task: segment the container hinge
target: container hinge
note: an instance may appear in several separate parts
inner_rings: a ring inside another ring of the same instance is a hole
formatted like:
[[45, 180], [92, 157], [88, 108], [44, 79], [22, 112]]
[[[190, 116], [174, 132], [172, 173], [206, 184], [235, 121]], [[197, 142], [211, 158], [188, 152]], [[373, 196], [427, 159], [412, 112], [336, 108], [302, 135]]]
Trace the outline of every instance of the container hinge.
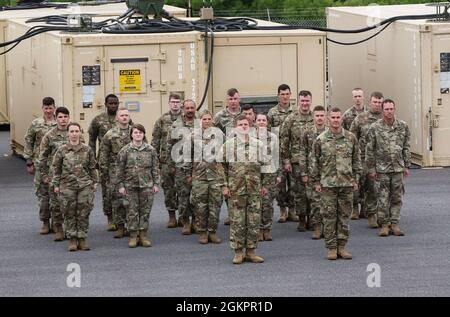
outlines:
[[165, 81], [161, 81], [161, 83], [153, 83], [151, 79], [150, 81], [150, 87], [153, 92], [157, 92], [166, 93], [167, 91], [167, 82]]
[[158, 61], [158, 60], [162, 62], [163, 63], [165, 63], [167, 60], [167, 53], [165, 51], [161, 51], [160, 53], [155, 56], [154, 56], [150, 59], [154, 61]]

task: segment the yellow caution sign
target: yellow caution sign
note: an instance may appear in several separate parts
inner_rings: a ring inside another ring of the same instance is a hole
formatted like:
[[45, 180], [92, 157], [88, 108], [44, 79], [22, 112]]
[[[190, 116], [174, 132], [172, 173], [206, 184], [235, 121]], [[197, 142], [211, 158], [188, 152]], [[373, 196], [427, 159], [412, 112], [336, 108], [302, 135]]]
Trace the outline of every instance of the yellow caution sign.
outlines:
[[119, 76], [120, 80], [120, 92], [140, 92], [141, 90], [141, 70], [120, 70]]

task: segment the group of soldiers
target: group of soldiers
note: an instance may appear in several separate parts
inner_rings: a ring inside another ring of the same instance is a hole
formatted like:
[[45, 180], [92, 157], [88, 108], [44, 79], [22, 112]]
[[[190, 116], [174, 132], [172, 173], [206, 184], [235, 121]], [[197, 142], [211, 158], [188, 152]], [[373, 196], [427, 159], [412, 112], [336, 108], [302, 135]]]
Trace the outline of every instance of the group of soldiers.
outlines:
[[[234, 252], [233, 264], [240, 264], [244, 262], [262, 263], [264, 259], [255, 253], [259, 241], [271, 241], [275, 198], [280, 209], [278, 222], [298, 222], [297, 231], [313, 230], [312, 239], [325, 238], [328, 260], [353, 258], [346, 248], [349, 236], [349, 219], [368, 218], [369, 228], [380, 228], [379, 236], [405, 235], [399, 226], [401, 205], [404, 192], [404, 177], [408, 176], [411, 158], [409, 146], [410, 133], [406, 123], [396, 118], [394, 101], [377, 92], [371, 94], [367, 110], [364, 104], [363, 89], [355, 88], [352, 92], [354, 105], [344, 113], [337, 106], [327, 110], [321, 106], [312, 107], [312, 94], [308, 91], [300, 91], [298, 98], [298, 109], [291, 109], [292, 92], [289, 86], [284, 84], [278, 87], [279, 103], [266, 114], [256, 112], [251, 105], [241, 105], [239, 91], [234, 88], [227, 90], [227, 108], [214, 115], [207, 110], [197, 114], [197, 104], [192, 100], [182, 101], [178, 94], [169, 95], [169, 111], [161, 116], [154, 125], [151, 143], [147, 143], [144, 127], [132, 124], [127, 108], [119, 108], [118, 96], [110, 95], [105, 98], [106, 112], [95, 117], [89, 128], [89, 148], [93, 157], [99, 141], [98, 160], [99, 181], [102, 187], [103, 211], [108, 220], [108, 231], [115, 231], [115, 239], [130, 235], [129, 247], [152, 245], [146, 238], [151, 207], [160, 182], [164, 191], [165, 203], [169, 219], [167, 228], [182, 227], [181, 232], [185, 236], [194, 232], [199, 234], [198, 243], [222, 243], [217, 231], [221, 206], [225, 199], [228, 212], [224, 225], [230, 225], [230, 245]], [[47, 234], [54, 229], [56, 242], [64, 239], [62, 225], [64, 217], [58, 204], [66, 205], [64, 198], [55, 188], [58, 184], [50, 181], [54, 174], [50, 165], [59, 147], [69, 141], [67, 136], [68, 114], [64, 121], [54, 117], [54, 100], [46, 97], [43, 101], [43, 117], [33, 120], [26, 137], [25, 156], [28, 172], [35, 173], [35, 187], [40, 205], [41, 234]], [[89, 185], [93, 194], [97, 180], [92, 171]], [[84, 232], [78, 244], [80, 249], [87, 248]], [[137, 143], [132, 135], [142, 133], [144, 138]], [[131, 187], [140, 189], [131, 196]]]

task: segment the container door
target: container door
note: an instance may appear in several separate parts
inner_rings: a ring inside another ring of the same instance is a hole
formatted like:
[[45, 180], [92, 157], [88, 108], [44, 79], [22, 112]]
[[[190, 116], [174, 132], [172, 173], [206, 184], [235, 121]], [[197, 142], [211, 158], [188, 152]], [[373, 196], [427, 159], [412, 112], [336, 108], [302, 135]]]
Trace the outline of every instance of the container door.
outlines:
[[450, 148], [448, 144], [450, 125], [450, 34], [445, 35], [436, 35], [433, 44], [433, 90], [433, 100], [434, 114], [438, 115], [433, 122], [435, 128], [433, 131], [433, 148], [435, 165], [440, 166], [450, 166]]
[[132, 47], [124, 46], [105, 47], [105, 62], [106, 66], [105, 81], [106, 85], [105, 90], [106, 95], [113, 93], [119, 97], [120, 105], [128, 108], [133, 122], [143, 124], [151, 134], [154, 123], [161, 114], [161, 94], [167, 92], [166, 83], [161, 81], [161, 71], [160, 67], [162, 56], [159, 45], [137, 45]]

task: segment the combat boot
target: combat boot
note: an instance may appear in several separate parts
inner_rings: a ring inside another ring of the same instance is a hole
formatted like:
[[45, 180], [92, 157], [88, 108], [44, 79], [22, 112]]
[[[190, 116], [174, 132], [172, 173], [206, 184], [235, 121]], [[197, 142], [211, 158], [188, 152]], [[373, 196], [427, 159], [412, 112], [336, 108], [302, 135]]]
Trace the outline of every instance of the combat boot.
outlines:
[[329, 249], [327, 255], [327, 259], [330, 260], [337, 260], [337, 249]]
[[209, 238], [208, 236], [209, 241], [215, 244], [220, 244], [222, 241], [219, 237], [215, 231], [213, 232], [209, 232]]
[[45, 220], [47, 221], [44, 221], [41, 229], [40, 230], [40, 234], [42, 235], [46, 235], [50, 233], [50, 224], [49, 220]]
[[107, 227], [107, 231], [110, 232], [116, 231], [117, 229], [113, 221], [113, 219], [112, 215], [107, 215], [107, 220], [108, 222]]
[[322, 235], [322, 227], [319, 223], [319, 225], [315, 225], [314, 227], [314, 231], [312, 237], [313, 240], [320, 240]]
[[125, 229], [124, 224], [120, 224], [118, 225], [117, 226], [117, 231], [115, 235], [114, 236], [115, 239], [120, 239], [124, 237], [125, 235]]
[[198, 242], [201, 244], [208, 244], [208, 233], [206, 232], [200, 232], [199, 235]]
[[190, 221], [188, 218], [187, 220], [183, 220], [184, 225], [183, 223], [182, 234], [185, 235], [191, 235], [191, 230], [192, 230]]
[[235, 264], [242, 264], [244, 261], [244, 254], [242, 249], [235, 249], [235, 254], [232, 263]]
[[297, 229], [300, 232], [305, 232], [306, 230], [306, 220], [304, 215], [301, 215], [299, 218], [299, 223]]
[[59, 241], [64, 241], [64, 237], [65, 239], [63, 228], [61, 224], [56, 224], [55, 227], [55, 232], [54, 241], [61, 242]]
[[179, 227], [183, 227], [184, 224], [183, 219], [182, 217], [179, 217], [177, 222], [177, 226]]
[[366, 219], [368, 218], [366, 210], [364, 209], [362, 205], [361, 206], [361, 210], [359, 216], [360, 219]]
[[352, 258], [352, 254], [348, 252], [345, 248], [345, 246], [339, 246], [338, 251], [338, 253], [337, 251], [339, 257], [346, 260], [351, 260]]
[[191, 224], [191, 233], [193, 234], [197, 234], [198, 232], [198, 228], [194, 218], [193, 217]]
[[287, 214], [286, 212], [286, 208], [284, 207], [280, 207], [280, 213], [278, 221], [278, 223], [285, 223], [286, 221]]
[[264, 259], [263, 258], [256, 255], [255, 250], [254, 248], [247, 248], [246, 253], [246, 255], [245, 260], [254, 263], [263, 263], [264, 261]]
[[264, 241], [271, 241], [273, 240], [272, 236], [271, 229], [265, 229], [263, 233], [264, 239]]
[[152, 246], [151, 241], [148, 240], [146, 236], [147, 236], [147, 231], [139, 231], [139, 245], [141, 245], [143, 247], [147, 248]]
[[368, 216], [368, 224], [369, 228], [375, 229], [379, 227], [378, 226], [377, 220], [375, 215], [372, 214]]
[[175, 228], [177, 227], [177, 223], [175, 211], [169, 211], [169, 220], [167, 226], [167, 228]]
[[353, 210], [351, 218], [353, 220], [359, 220], [360, 218], [360, 213], [358, 209], [358, 206], [353, 206]]
[[129, 248], [136, 248], [137, 246], [137, 232], [135, 231], [131, 232], [130, 233], [130, 237], [129, 242], [128, 244]]
[[69, 243], [68, 250], [68, 251], [72, 252], [77, 251], [77, 239], [75, 238], [71, 238]]
[[389, 225], [387, 224], [383, 224], [381, 229], [378, 235], [381, 237], [385, 237], [389, 236]]
[[86, 239], [81, 238], [79, 239], [78, 240], [78, 249], [82, 251], [89, 251], [90, 249], [90, 248], [88, 244]]
[[392, 233], [396, 236], [404, 236], [405, 234], [400, 228], [398, 224], [393, 224], [392, 227]]
[[[299, 222], [299, 216], [295, 214], [295, 212], [293, 208], [289, 208], [288, 215], [286, 220], [292, 222]], [[306, 220], [305, 223], [306, 225]]]
[[264, 241], [264, 233], [263, 229], [260, 229], [259, 232], [258, 237], [258, 241]]
[[224, 225], [229, 226], [231, 223], [231, 221], [229, 217], [227, 217], [224, 221]]

